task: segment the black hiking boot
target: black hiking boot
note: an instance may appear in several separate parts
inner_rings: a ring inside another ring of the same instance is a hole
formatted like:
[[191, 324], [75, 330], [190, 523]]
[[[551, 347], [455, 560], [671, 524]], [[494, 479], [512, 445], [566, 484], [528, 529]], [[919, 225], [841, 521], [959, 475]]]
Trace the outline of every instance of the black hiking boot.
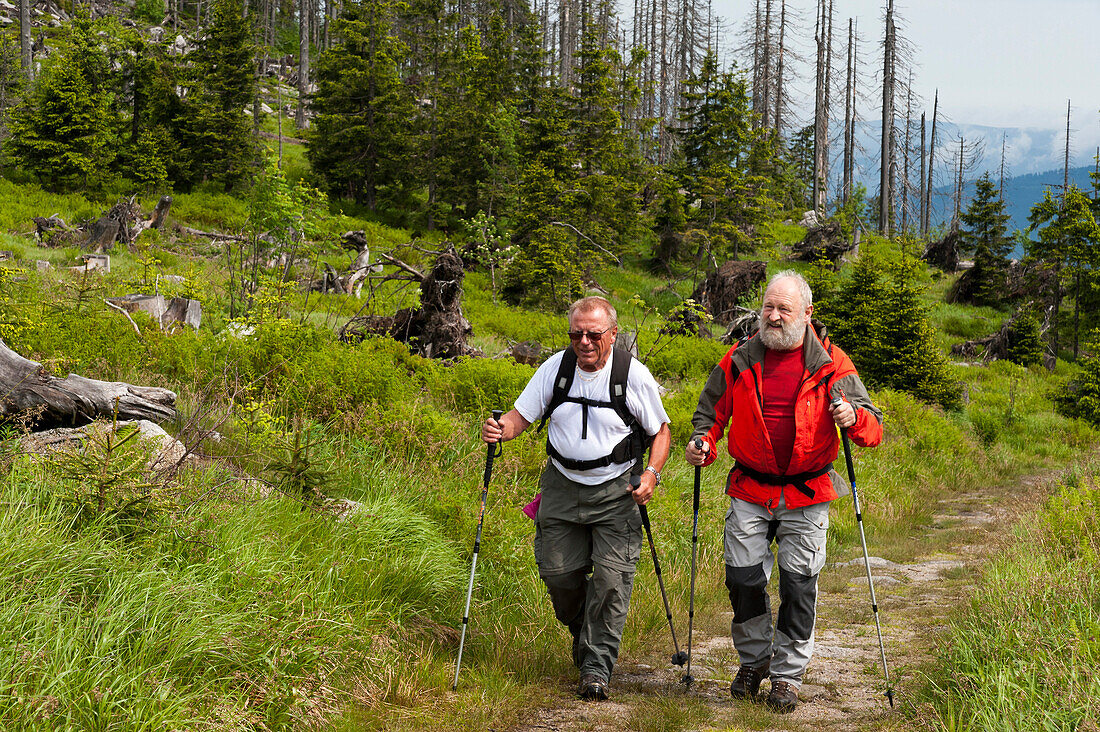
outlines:
[[767, 705], [775, 711], [782, 714], [788, 713], [792, 711], [796, 708], [798, 701], [797, 689], [788, 682], [780, 680], [773, 680], [770, 692], [767, 697], [766, 701]]
[[757, 697], [762, 680], [768, 675], [770, 667], [770, 661], [756, 667], [741, 665], [730, 687], [730, 692], [733, 698], [738, 699], [750, 698], [754, 699]]
[[581, 678], [579, 688], [579, 695], [581, 699], [595, 701], [603, 701], [608, 699], [609, 691], [607, 683], [599, 677], [594, 674], [584, 674]]

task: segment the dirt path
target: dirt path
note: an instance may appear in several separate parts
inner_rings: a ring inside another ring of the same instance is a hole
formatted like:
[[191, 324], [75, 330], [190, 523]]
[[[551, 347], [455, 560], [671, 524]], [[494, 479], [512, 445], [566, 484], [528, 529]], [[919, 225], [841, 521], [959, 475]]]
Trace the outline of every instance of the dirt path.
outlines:
[[[950, 612], [964, 602], [983, 562], [998, 545], [1006, 529], [1043, 494], [1042, 490], [1019, 490], [1019, 483], [1011, 487], [994, 487], [946, 498], [936, 506], [934, 522], [915, 543], [927, 550], [912, 563], [898, 564], [872, 555], [871, 564], [897, 708], [892, 711], [884, 695], [885, 686], [862, 552], [826, 566], [820, 583], [815, 651], [800, 693], [800, 706], [789, 715], [775, 715], [758, 703], [731, 700], [728, 686], [739, 665], [728, 631], [731, 612], [703, 619], [697, 615], [692, 673], [696, 680], [689, 693], [679, 681], [684, 671], [671, 666], [652, 667], [638, 660], [622, 658], [612, 682], [612, 699], [602, 703], [581, 702], [573, 697], [575, 679], [559, 679], [561, 706], [538, 711], [514, 732], [556, 730], [795, 730], [808, 732], [900, 729], [913, 722], [900, 708], [914, 703], [912, 697], [919, 687], [919, 671], [932, 663]], [[1050, 474], [1027, 478], [1026, 483], [1041, 484], [1052, 479]]]

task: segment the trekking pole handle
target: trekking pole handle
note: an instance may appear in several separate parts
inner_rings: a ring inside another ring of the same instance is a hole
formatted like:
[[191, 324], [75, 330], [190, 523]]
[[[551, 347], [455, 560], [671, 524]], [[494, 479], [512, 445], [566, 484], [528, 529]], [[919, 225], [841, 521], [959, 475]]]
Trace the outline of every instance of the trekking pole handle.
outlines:
[[[502, 446], [499, 441], [494, 443], [489, 443], [487, 447], [487, 454], [483, 485], [487, 487], [491, 476], [492, 466], [494, 458], [502, 455]], [[499, 423], [499, 421], [503, 415], [503, 410], [495, 409], [492, 412], [492, 418]]]
[[[850, 483], [855, 484], [855, 475], [848, 434], [848, 428], [840, 428], [841, 435], [843, 442], [846, 464]], [[836, 407], [844, 403], [843, 397], [836, 397], [831, 402], [831, 406]]]
[[[700, 496], [701, 466], [695, 466], [694, 481], [693, 504], [693, 512], [696, 518], [699, 510]], [[695, 447], [698, 451], [703, 452], [703, 443], [701, 438], [696, 437], [693, 442]]]

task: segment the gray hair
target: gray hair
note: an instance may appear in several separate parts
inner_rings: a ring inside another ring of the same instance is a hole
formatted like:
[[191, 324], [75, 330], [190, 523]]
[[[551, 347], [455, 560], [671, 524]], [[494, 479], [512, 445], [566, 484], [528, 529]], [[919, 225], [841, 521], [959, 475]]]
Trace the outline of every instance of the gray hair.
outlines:
[[813, 298], [811, 288], [803, 276], [795, 270], [788, 269], [780, 272], [772, 276], [768, 282], [766, 290], [769, 289], [780, 280], [785, 279], [794, 279], [801, 298], [803, 310], [813, 305]]
[[572, 303], [568, 311], [568, 318], [570, 323], [575, 312], [590, 312], [597, 309], [602, 309], [606, 314], [611, 328], [617, 327], [617, 313], [615, 309], [607, 299], [600, 296], [589, 296], [580, 299]]

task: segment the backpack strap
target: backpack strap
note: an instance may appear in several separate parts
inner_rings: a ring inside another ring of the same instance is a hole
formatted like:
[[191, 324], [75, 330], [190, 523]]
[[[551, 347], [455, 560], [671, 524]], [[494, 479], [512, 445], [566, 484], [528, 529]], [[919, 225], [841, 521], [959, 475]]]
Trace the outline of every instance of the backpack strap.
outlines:
[[630, 352], [622, 349], [613, 349], [608, 401], [568, 396], [575, 374], [577, 361], [576, 354], [570, 347], [564, 351], [553, 386], [551, 399], [542, 416], [538, 429], [542, 429], [554, 410], [564, 402], [579, 403], [582, 407], [581, 439], [587, 438], [588, 411], [590, 407], [612, 408], [632, 433], [615, 446], [610, 454], [601, 458], [586, 460], [575, 460], [562, 455], [553, 446], [547, 436], [546, 452], [568, 470], [587, 470], [630, 461], [644, 454], [646, 448], [652, 441], [627, 406], [627, 386], [630, 368], [633, 357]]
[[573, 349], [568, 347], [564, 350], [554, 382], [551, 399], [541, 418], [537, 429], [541, 431], [555, 409], [566, 401], [574, 379], [577, 362], [576, 354]]

